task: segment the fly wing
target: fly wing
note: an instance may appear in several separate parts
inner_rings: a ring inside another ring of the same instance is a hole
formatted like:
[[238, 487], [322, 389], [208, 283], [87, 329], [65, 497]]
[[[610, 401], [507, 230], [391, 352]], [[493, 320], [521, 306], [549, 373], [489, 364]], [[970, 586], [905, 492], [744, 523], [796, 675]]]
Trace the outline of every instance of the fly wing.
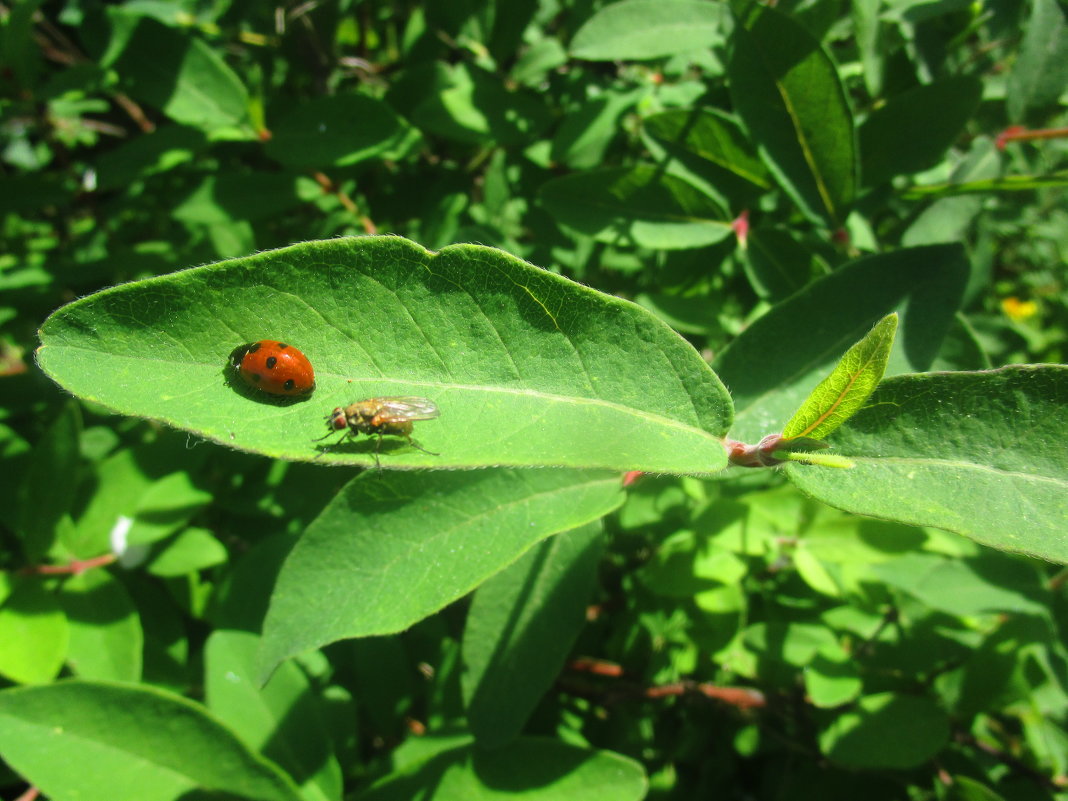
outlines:
[[388, 415], [391, 419], [411, 421], [437, 418], [441, 414], [438, 406], [432, 401], [426, 398], [410, 396], [384, 397], [376, 399], [380, 406], [379, 415]]

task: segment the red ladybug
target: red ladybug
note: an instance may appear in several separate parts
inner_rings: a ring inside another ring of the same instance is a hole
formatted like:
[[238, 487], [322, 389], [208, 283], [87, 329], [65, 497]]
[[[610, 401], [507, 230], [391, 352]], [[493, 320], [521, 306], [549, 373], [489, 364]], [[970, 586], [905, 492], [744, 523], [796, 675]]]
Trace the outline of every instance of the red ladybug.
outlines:
[[282, 342], [271, 340], [263, 340], [236, 347], [231, 355], [231, 364], [249, 386], [272, 395], [292, 396], [308, 394], [315, 389], [314, 370], [306, 356], [296, 348]]

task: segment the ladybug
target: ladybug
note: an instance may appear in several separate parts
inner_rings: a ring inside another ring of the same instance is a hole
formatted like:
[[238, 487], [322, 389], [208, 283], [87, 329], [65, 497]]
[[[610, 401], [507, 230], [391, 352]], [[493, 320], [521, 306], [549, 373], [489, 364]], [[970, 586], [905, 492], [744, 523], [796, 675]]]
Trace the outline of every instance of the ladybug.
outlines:
[[315, 390], [314, 371], [309, 360], [300, 350], [283, 342], [272, 340], [263, 340], [238, 346], [231, 354], [231, 363], [246, 384], [256, 389], [272, 395], [289, 396], [305, 395]]

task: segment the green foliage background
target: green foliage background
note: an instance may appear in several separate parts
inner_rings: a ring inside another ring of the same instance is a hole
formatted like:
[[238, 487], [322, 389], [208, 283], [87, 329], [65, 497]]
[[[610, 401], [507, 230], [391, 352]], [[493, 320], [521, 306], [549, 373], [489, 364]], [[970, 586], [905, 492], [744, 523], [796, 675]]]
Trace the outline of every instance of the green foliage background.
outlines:
[[[30, 2], [0, 5], [0, 611], [0, 794], [15, 799], [32, 784], [50, 799], [455, 799], [1068, 799], [1068, 654], [1064, 649], [1068, 550], [1068, 290], [1068, 91], [1068, 19], [1064, 2], [529, 0], [436, 3]], [[856, 468], [724, 469], [723, 435], [749, 443], [781, 430], [848, 349], [892, 311], [901, 317], [896, 341], [877, 354], [890, 377], [827, 441]], [[366, 440], [319, 458], [311, 442], [332, 406], [387, 393], [433, 396], [444, 414], [415, 428], [431, 455], [387, 439], [377, 472]], [[242, 340], [286, 337], [313, 357], [321, 384], [309, 401], [279, 406], [228, 381], [225, 356]]]

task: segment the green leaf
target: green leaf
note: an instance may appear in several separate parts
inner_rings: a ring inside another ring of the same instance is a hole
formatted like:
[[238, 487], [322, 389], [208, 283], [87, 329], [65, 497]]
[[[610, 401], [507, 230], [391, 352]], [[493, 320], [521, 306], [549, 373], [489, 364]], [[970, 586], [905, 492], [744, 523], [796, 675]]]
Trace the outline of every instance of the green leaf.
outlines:
[[592, 15], [576, 33], [571, 42], [570, 51], [574, 58], [597, 61], [634, 60], [652, 59], [710, 47], [722, 41], [723, 5], [692, 0], [623, 0], [605, 6]]
[[178, 200], [170, 212], [174, 219], [191, 224], [230, 224], [237, 220], [262, 220], [275, 217], [307, 201], [308, 188], [314, 192], [314, 198], [323, 192], [311, 179], [290, 173], [278, 172], [263, 172], [245, 173], [227, 172], [216, 175], [205, 176], [185, 197]]
[[304, 103], [285, 104], [285, 110], [278, 122], [271, 127], [271, 138], [265, 148], [267, 155], [290, 168], [316, 168], [353, 165], [370, 159], [400, 159], [418, 145], [419, 135], [385, 103], [375, 98], [357, 94], [344, 94], [317, 98]]
[[873, 574], [888, 585], [908, 593], [930, 607], [954, 616], [964, 617], [1003, 612], [1042, 617], [1046, 615], [1052, 601], [1049, 593], [1043, 586], [1045, 580], [1035, 563], [1007, 558], [990, 551], [985, 551], [975, 558], [946, 558], [939, 554], [911, 553], [885, 563], [871, 566]]
[[818, 42], [794, 19], [769, 7], [750, 3], [733, 30], [733, 51], [728, 67], [731, 97], [767, 165], [789, 195], [808, 216], [837, 227], [843, 224], [854, 198], [856, 179], [856, 157], [852, 116], [837, 70]]
[[154, 575], [166, 577], [180, 576], [225, 563], [227, 559], [227, 550], [210, 531], [201, 528], [191, 527], [181, 531], [171, 540], [165, 542], [160, 550], [153, 555], [146, 566], [147, 571]]
[[529, 801], [586, 801], [590, 799], [610, 799], [614, 801], [641, 801], [649, 788], [641, 764], [619, 754], [589, 749], [541, 738], [523, 738], [503, 748], [488, 750], [466, 745], [446, 750], [399, 773], [387, 777], [361, 796], [361, 801], [410, 801], [416, 797], [422, 801], [462, 799], [466, 801], [502, 801], [519, 798]]
[[205, 646], [205, 689], [207, 706], [218, 719], [229, 726], [249, 746], [285, 769], [299, 786], [305, 801], [340, 800], [342, 793], [341, 769], [334, 755], [323, 710], [307, 676], [301, 668], [291, 663], [282, 664], [262, 690], [255, 685], [255, 659], [259, 638], [253, 633], [218, 629], [211, 634]]
[[884, 105], [872, 112], [859, 128], [858, 132], [862, 179], [865, 186], [876, 186], [898, 175], [914, 173], [935, 166], [958, 137], [979, 106], [982, 90], [982, 83], [974, 76], [954, 76], [919, 87], [893, 97]]
[[632, 167], [605, 168], [552, 179], [543, 184], [539, 192], [540, 201], [560, 224], [580, 234], [591, 236], [600, 241], [618, 244], [632, 244], [653, 249], [679, 249], [705, 247], [732, 235], [728, 213], [712, 198], [680, 178], [651, 165], [637, 165]]
[[886, 692], [860, 698], [856, 710], [843, 713], [820, 736], [821, 751], [835, 763], [854, 769], [893, 769], [904, 770], [920, 766], [943, 748], [949, 739], [949, 721], [944, 711], [928, 698]]
[[760, 296], [773, 301], [781, 300], [805, 287], [814, 276], [828, 272], [827, 267], [787, 230], [761, 226], [750, 231], [745, 247], [745, 271], [754, 289]]
[[586, 619], [585, 614], [596, 584], [598, 563], [603, 547], [603, 532], [598, 522], [558, 535], [530, 549], [522, 558], [483, 584], [473, 596], [464, 631], [463, 644], [464, 668], [462, 683], [469, 724], [480, 745], [494, 747], [505, 744], [517, 736], [542, 695], [551, 687]]
[[831, 373], [814, 390], [783, 428], [782, 435], [787, 438], [804, 437], [821, 440], [840, 426], [864, 405], [882, 378], [889, 358], [898, 324], [898, 316], [895, 312], [881, 319], [867, 335], [848, 350]]
[[1036, 0], [1031, 5], [1031, 12], [1020, 48], [1008, 79], [1006, 102], [1009, 119], [1016, 122], [1027, 122], [1028, 112], [1055, 104], [1063, 93], [1068, 79], [1068, 22], [1062, 5], [1055, 0]]
[[277, 767], [249, 751], [229, 729], [207, 714], [203, 707], [172, 694], [147, 687], [73, 680], [42, 687], [0, 691], [0, 750], [7, 764], [54, 801], [171, 801], [201, 791], [231, 795], [259, 801], [300, 801], [295, 786]]
[[554, 534], [596, 520], [623, 502], [619, 476], [598, 471], [501, 470], [443, 473], [368, 473], [352, 481], [309, 527], [282, 566], [264, 625], [260, 665], [265, 676], [282, 659], [340, 639], [400, 632], [467, 593], [517, 559], [534, 544]]
[[[962, 249], [956, 245], [938, 245], [896, 251], [860, 259], [842, 267], [780, 303], [746, 329], [713, 363], [717, 372], [730, 387], [738, 413], [731, 437], [752, 443], [769, 433], [777, 432], [828, 372], [844, 351], [863, 336], [882, 316], [899, 309], [902, 333], [896, 341], [887, 366], [888, 374], [926, 370], [931, 365], [959, 305], [969, 271]], [[783, 332], [804, 332], [792, 336]]]
[[70, 634], [68, 621], [54, 595], [43, 588], [38, 578], [17, 579], [13, 589], [0, 607], [0, 661], [0, 674], [19, 683], [42, 683], [52, 680], [59, 672], [67, 655]]
[[497, 145], [512, 145], [528, 142], [549, 124], [551, 119], [549, 110], [541, 96], [527, 89], [515, 89], [505, 86], [500, 76], [462, 63], [449, 73], [449, 85], [425, 98], [412, 112], [411, 119], [422, 129], [450, 139], [471, 144], [490, 143]]
[[787, 475], [800, 489], [826, 503], [854, 513], [947, 529], [1000, 549], [1024, 553], [1068, 564], [1068, 532], [1065, 528], [1065, 499], [1068, 495], [1068, 449], [1063, 447], [1063, 436], [1068, 427], [1068, 367], [1057, 365], [1010, 366], [990, 371], [907, 375], [885, 380], [869, 400], [869, 404], [827, 439], [836, 449], [856, 463], [847, 471], [828, 471], [793, 465], [786, 466]]
[[650, 116], [643, 121], [643, 130], [652, 140], [651, 147], [658, 158], [660, 149], [669, 157], [668, 168], [698, 186], [724, 204], [733, 200], [732, 207], [740, 208], [753, 201], [760, 192], [771, 188], [772, 184], [767, 169], [735, 120], [716, 110], [703, 108], [669, 110]]
[[133, 602], [123, 585], [108, 570], [96, 569], [68, 578], [64, 583], [58, 598], [66, 612], [70, 633], [67, 663], [74, 674], [81, 678], [137, 682], [141, 678], [143, 635], [141, 621]]
[[[275, 457], [373, 465], [376, 445], [372, 437], [338, 444], [326, 456], [313, 441], [329, 432], [324, 421], [330, 409], [370, 397], [412, 395], [431, 398], [441, 409], [440, 419], [417, 423], [416, 440], [435, 456], [412, 448], [402, 439], [389, 437], [382, 447], [382, 466], [479, 467], [493, 465], [551, 465], [659, 472], [715, 472], [727, 464], [722, 440], [732, 414], [728, 392], [692, 347], [648, 312], [628, 302], [598, 293], [495, 250], [472, 245], [452, 246], [436, 255], [395, 236], [314, 242], [106, 290], [59, 309], [42, 326], [38, 364], [69, 391], [127, 414], [152, 418], [222, 444]], [[317, 388], [311, 402], [275, 403], [235, 382], [228, 358], [236, 345], [265, 338], [281, 339], [299, 347], [315, 365]]]
[[252, 139], [254, 134], [248, 115], [249, 94], [237, 75], [212, 48], [199, 39], [187, 35], [147, 17], [139, 17], [121, 56], [114, 65], [122, 80], [122, 85], [132, 96], [156, 107], [176, 122], [233, 137]]

